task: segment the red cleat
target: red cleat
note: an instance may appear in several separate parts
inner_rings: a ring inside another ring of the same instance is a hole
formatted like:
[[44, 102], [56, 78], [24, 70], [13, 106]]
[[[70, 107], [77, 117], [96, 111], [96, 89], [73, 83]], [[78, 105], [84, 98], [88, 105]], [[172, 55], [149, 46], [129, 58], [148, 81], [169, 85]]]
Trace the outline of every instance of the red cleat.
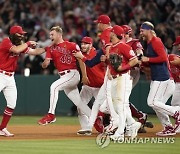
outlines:
[[56, 121], [55, 115], [48, 113], [48, 114], [43, 117], [43, 118], [38, 121], [38, 124], [41, 125], [46, 125], [50, 123], [52, 123]]

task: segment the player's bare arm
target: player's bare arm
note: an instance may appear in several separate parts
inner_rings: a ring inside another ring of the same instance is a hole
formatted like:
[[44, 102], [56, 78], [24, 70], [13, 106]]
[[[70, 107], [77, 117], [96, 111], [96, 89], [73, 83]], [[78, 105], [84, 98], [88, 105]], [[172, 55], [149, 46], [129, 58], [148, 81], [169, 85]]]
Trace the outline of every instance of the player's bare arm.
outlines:
[[[79, 58], [76, 59], [78, 60], [81, 71], [82, 75], [82, 83], [86, 85], [88, 85], [90, 83], [88, 78], [87, 75], [85, 63]], [[77, 53], [79, 53], [78, 51]]]
[[84, 57], [82, 53], [80, 52], [76, 52], [72, 54], [77, 58], [83, 59]]
[[42, 64], [42, 68], [47, 68], [50, 63], [50, 59], [46, 58]]
[[133, 67], [138, 64], [138, 59], [136, 58], [138, 57], [134, 58], [128, 62], [130, 63], [127, 64], [127, 68], [125, 64], [125, 66], [120, 65], [118, 69], [118, 71], [123, 71], [127, 69], [128, 67], [128, 69], [132, 67]]
[[45, 49], [44, 48], [40, 48], [32, 49], [30, 48], [28, 52], [29, 55], [39, 55], [45, 52]]
[[16, 53], [20, 53], [24, 51], [24, 50], [30, 46], [35, 46], [38, 44], [34, 41], [29, 41], [26, 43], [24, 43], [20, 45], [17, 46], [13, 45], [15, 46], [11, 47], [10, 52]]

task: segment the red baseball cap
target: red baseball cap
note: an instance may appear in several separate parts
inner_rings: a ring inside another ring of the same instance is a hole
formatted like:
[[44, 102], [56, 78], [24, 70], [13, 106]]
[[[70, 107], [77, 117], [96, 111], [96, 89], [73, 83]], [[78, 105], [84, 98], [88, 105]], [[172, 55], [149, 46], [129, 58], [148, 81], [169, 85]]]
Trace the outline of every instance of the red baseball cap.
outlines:
[[123, 36], [121, 35], [124, 34], [124, 31], [122, 27], [118, 25], [117, 25], [113, 26], [113, 28], [111, 29], [111, 33], [112, 32], [119, 36]]
[[127, 32], [128, 34], [132, 32], [132, 28], [128, 25], [123, 25], [121, 26], [126, 34]]
[[111, 21], [109, 17], [110, 16], [105, 15], [101, 15], [97, 18], [98, 19], [93, 21], [96, 23], [109, 24]]
[[10, 34], [14, 34], [18, 33], [19, 34], [23, 34], [28, 33], [24, 31], [21, 26], [12, 26], [10, 29]]
[[180, 44], [180, 36], [177, 36], [175, 42], [172, 44], [175, 46], [179, 44]]
[[92, 44], [93, 43], [93, 39], [90, 37], [83, 37], [82, 41], [81, 42], [89, 44]]

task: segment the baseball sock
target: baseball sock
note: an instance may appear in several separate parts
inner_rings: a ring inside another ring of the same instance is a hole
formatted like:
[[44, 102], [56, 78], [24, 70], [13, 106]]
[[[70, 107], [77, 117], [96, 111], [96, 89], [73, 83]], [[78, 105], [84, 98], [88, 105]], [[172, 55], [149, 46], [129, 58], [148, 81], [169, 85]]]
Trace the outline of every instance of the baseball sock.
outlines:
[[0, 126], [0, 130], [4, 129], [4, 127], [5, 129], [13, 113], [14, 109], [13, 109], [6, 107], [4, 111], [3, 118]]
[[138, 119], [143, 117], [143, 113], [141, 111], [137, 111], [139, 110], [131, 103], [129, 103], [132, 115], [134, 117]]

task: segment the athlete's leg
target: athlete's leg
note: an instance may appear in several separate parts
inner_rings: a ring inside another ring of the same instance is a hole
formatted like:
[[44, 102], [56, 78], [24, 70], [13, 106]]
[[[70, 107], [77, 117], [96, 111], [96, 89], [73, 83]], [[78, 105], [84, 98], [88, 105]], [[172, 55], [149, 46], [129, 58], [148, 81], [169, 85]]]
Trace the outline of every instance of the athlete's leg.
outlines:
[[[9, 120], [10, 120], [16, 106], [17, 96], [17, 91], [16, 84], [14, 78], [14, 76], [8, 77], [7, 75], [6, 80], [5, 82], [5, 80], [1, 80], [2, 82], [0, 84], [0, 90], [3, 90], [4, 95], [7, 102], [7, 107], [5, 108], [2, 120], [0, 127], [0, 131], [1, 130], [7, 127]], [[14, 134], [9, 133], [6, 129], [6, 136], [14, 136]], [[6, 76], [1, 76], [0, 78], [3, 77], [2, 78]], [[4, 86], [5, 85], [7, 86]]]
[[[84, 85], [83, 85], [81, 90], [80, 95], [82, 102], [82, 103], [87, 104], [88, 104], [91, 99], [92, 99], [93, 95], [92, 90], [91, 92], [91, 87]], [[90, 128], [88, 128], [87, 129], [89, 120], [88, 117], [78, 108], [77, 107], [78, 112], [78, 116], [81, 127], [82, 130], [86, 130]]]
[[[151, 107], [155, 110], [159, 112], [164, 113], [168, 115], [174, 116], [175, 113], [179, 108], [173, 106], [165, 105], [163, 102], [164, 96], [165, 98], [164, 94], [167, 93], [173, 93], [174, 89], [168, 89], [169, 85], [170, 85], [174, 82], [172, 80], [169, 80], [165, 81], [151, 81], [150, 91], [148, 97], [147, 101], [149, 106]], [[170, 92], [165, 92], [168, 91]]]
[[[157, 115], [157, 116], [159, 119], [164, 128], [167, 126], [172, 126], [172, 124], [169, 118], [169, 114], [168, 116], [167, 114], [163, 112], [159, 112], [159, 111], [155, 109], [155, 111]], [[163, 98], [162, 103], [163, 103], [165, 104], [172, 95], [175, 89], [175, 84], [172, 79], [172, 82], [169, 83], [167, 89], [163, 95]], [[167, 90], [170, 89], [172, 90]]]
[[171, 104], [173, 106], [180, 106], [180, 102], [179, 98], [180, 92], [180, 84], [178, 81], [175, 85], [175, 90], [172, 97]]

